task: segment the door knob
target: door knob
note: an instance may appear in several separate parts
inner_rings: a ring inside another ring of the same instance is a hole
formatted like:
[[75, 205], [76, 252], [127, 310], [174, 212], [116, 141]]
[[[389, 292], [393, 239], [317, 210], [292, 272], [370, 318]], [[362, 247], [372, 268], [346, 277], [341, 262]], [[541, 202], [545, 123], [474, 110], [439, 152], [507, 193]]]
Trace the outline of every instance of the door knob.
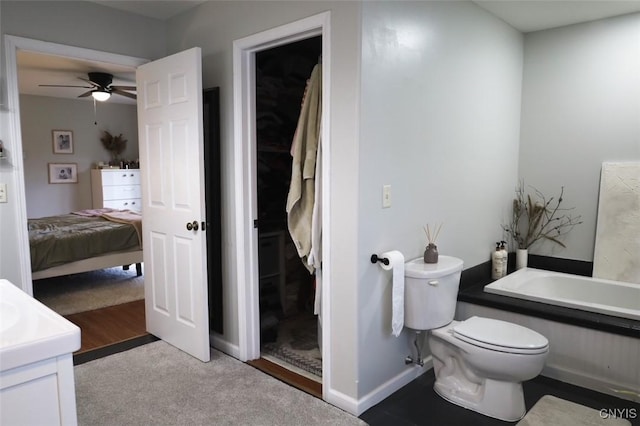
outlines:
[[186, 224], [186, 226], [187, 230], [191, 231], [192, 230], [196, 231], [199, 229], [199, 225], [197, 221], [194, 220], [193, 222], [190, 222]]

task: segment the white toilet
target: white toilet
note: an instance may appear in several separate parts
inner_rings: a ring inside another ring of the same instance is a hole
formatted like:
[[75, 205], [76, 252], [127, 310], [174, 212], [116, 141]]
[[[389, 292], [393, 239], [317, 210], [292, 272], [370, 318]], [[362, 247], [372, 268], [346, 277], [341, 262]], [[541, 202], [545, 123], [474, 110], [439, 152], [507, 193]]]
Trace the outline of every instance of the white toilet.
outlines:
[[522, 386], [522, 382], [536, 377], [542, 370], [549, 350], [548, 340], [542, 335], [532, 330], [509, 322], [479, 317], [473, 317], [463, 321], [453, 321], [463, 261], [457, 258], [440, 255], [437, 264], [425, 264], [421, 258], [405, 263], [405, 326], [418, 331], [429, 330], [428, 341], [433, 360], [436, 379], [434, 390], [445, 399], [455, 404], [491, 417], [507, 421], [516, 421], [522, 418], [526, 411]]

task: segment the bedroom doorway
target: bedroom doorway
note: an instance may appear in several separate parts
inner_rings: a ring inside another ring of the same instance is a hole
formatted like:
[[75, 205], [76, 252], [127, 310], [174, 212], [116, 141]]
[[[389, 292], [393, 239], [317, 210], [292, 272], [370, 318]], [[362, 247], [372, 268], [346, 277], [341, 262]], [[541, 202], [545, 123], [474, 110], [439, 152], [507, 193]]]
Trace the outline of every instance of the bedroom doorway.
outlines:
[[[27, 220], [24, 187], [22, 143], [21, 125], [20, 121], [18, 84], [16, 55], [19, 50], [31, 51], [41, 53], [96, 61], [136, 68], [147, 61], [143, 59], [85, 49], [11, 36], [5, 36], [6, 45], [7, 79], [7, 94], [9, 110], [14, 109], [9, 117], [11, 140], [16, 141], [11, 153], [14, 164], [12, 175], [16, 189], [15, 218], [18, 236], [17, 245], [18, 258], [24, 260], [20, 262], [20, 279], [15, 282], [27, 293], [33, 295], [31, 272], [29, 262], [25, 260], [30, 258], [27, 231]], [[199, 310], [203, 304], [205, 312], [208, 306], [206, 298], [197, 301]], [[195, 113], [194, 117], [202, 124], [202, 115]], [[208, 323], [208, 314], [203, 316], [204, 323]], [[208, 347], [208, 333], [206, 333], [207, 349]], [[202, 90], [201, 83], [198, 90]]]
[[[151, 337], [146, 331], [144, 307], [144, 274], [140, 275], [135, 263], [125, 266], [126, 255], [121, 266], [105, 268], [102, 261], [89, 260], [77, 269], [89, 271], [76, 273], [74, 269], [53, 272], [47, 271], [32, 275], [31, 290], [34, 297], [58, 313], [70, 319], [82, 328], [82, 346], [78, 353], [97, 348], [104, 354], [107, 346], [129, 342], [134, 339]], [[69, 121], [64, 127], [71, 129], [75, 138], [71, 156], [67, 156], [61, 160], [78, 162], [78, 170], [85, 170], [86, 158], [96, 161], [107, 159], [100, 156], [103, 152], [98, 139], [95, 144], [83, 144], [87, 134], [93, 134], [96, 124], [102, 129], [113, 121], [127, 124], [125, 134], [137, 132], [135, 102], [98, 104], [95, 111], [90, 102], [80, 102], [75, 99], [21, 95], [19, 124], [20, 140], [47, 140], [45, 129], [44, 137], [32, 134], [37, 127], [29, 122], [34, 111], [54, 121], [61, 118], [55, 114], [56, 104], [65, 111]], [[24, 78], [33, 78], [33, 67], [57, 67], [64, 60], [67, 67], [93, 67], [97, 57], [81, 49], [78, 56], [75, 48], [58, 45], [48, 45], [43, 49], [38, 41], [19, 40], [16, 49], [16, 79], [18, 83]], [[47, 210], [47, 202], [38, 204], [40, 188], [31, 185], [42, 180], [39, 175], [28, 177], [32, 174], [40, 172], [41, 167], [35, 167], [32, 163], [36, 158], [50, 156], [50, 146], [39, 147], [23, 143], [24, 188], [25, 212], [28, 218], [49, 216], [55, 212]], [[124, 73], [128, 70], [135, 75], [136, 66], [144, 61], [136, 58], [115, 58], [119, 65], [109, 64], [100, 65], [111, 71]], [[90, 206], [92, 195], [91, 177], [88, 170], [79, 176], [82, 192], [89, 196], [79, 199], [83, 208]], [[138, 147], [129, 142], [124, 158], [137, 158]], [[69, 213], [72, 209], [63, 207], [59, 213]], [[44, 154], [34, 153], [34, 149], [45, 150]], [[36, 200], [29, 210], [29, 200]], [[119, 327], [104, 325], [107, 317], [108, 323]], [[38, 126], [48, 129], [48, 124]], [[78, 69], [74, 75], [82, 75]]]

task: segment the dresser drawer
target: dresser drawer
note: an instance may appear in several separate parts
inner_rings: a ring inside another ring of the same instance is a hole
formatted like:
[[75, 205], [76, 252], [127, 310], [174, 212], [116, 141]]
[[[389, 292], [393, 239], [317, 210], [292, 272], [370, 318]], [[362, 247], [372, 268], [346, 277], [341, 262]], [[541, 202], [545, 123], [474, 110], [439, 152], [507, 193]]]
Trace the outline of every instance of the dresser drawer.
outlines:
[[111, 208], [119, 210], [129, 210], [141, 212], [141, 207], [142, 205], [140, 197], [136, 199], [129, 199], [107, 200], [104, 201], [104, 208]]
[[132, 198], [141, 198], [141, 185], [121, 185], [119, 186], [103, 186], [103, 200], [131, 199]]
[[136, 169], [116, 169], [114, 170], [101, 170], [102, 174], [102, 186], [125, 185], [140, 185], [140, 170]]

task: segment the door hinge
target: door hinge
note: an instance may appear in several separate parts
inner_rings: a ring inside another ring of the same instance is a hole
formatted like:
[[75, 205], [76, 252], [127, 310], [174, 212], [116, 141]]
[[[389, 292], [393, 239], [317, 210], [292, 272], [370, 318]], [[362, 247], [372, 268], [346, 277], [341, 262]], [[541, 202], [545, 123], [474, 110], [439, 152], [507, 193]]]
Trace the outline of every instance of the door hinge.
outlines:
[[254, 219], [253, 224], [253, 226], [256, 230], [258, 227], [258, 219]]

